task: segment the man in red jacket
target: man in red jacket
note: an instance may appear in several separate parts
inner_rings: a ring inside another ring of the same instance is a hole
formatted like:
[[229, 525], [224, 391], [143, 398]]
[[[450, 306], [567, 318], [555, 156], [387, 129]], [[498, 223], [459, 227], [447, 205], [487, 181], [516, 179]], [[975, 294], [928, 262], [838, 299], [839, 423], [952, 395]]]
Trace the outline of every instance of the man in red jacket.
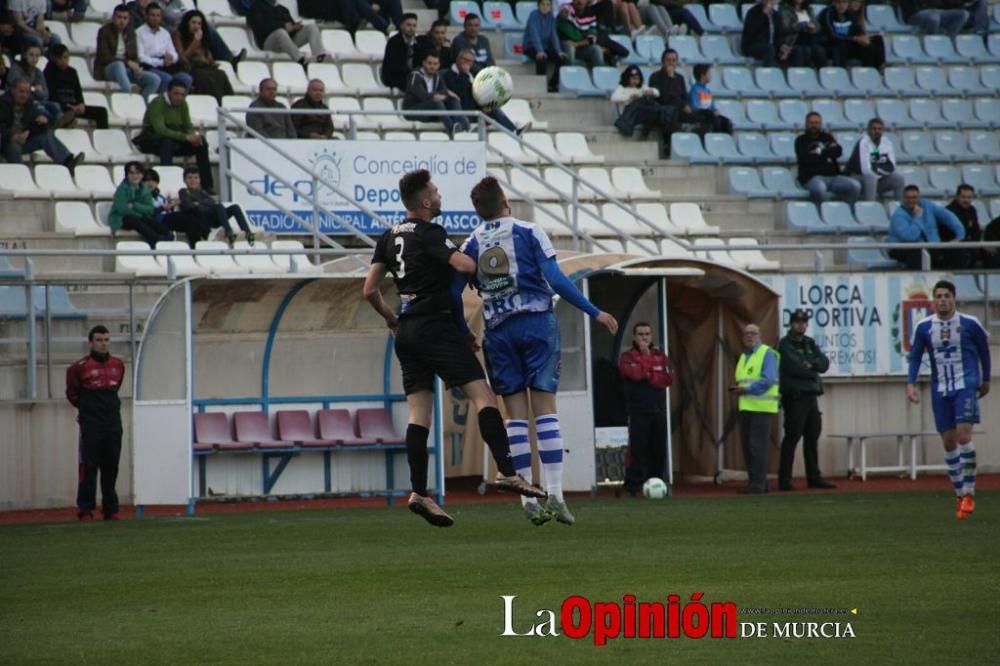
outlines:
[[80, 425], [79, 452], [79, 480], [77, 497], [78, 517], [81, 521], [91, 521], [96, 504], [96, 485], [99, 470], [101, 478], [102, 510], [105, 520], [116, 520], [119, 509], [118, 497], [115, 488], [121, 449], [122, 429], [118, 392], [124, 377], [124, 363], [109, 353], [110, 337], [108, 329], [102, 325], [96, 325], [88, 332], [91, 354], [68, 366], [66, 376], [66, 396], [70, 403], [78, 409], [78, 421]]
[[667, 436], [666, 407], [666, 388], [672, 384], [673, 372], [670, 360], [663, 351], [654, 347], [652, 329], [648, 323], [640, 322], [633, 327], [633, 347], [624, 352], [619, 359], [619, 369], [624, 381], [626, 405], [629, 423], [629, 441], [628, 460], [624, 485], [626, 491], [633, 496], [637, 494], [646, 480], [652, 477], [660, 477], [664, 474]]

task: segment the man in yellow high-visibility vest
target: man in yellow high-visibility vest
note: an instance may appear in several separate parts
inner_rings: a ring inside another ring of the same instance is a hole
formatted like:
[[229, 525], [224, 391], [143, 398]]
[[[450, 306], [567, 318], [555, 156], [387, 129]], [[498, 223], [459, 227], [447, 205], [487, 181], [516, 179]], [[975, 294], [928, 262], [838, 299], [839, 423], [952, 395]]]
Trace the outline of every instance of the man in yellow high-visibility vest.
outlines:
[[739, 397], [741, 441], [748, 472], [748, 485], [740, 490], [739, 494], [762, 494], [767, 492], [767, 456], [770, 437], [770, 423], [773, 415], [778, 412], [780, 398], [778, 383], [778, 355], [773, 349], [761, 343], [759, 326], [749, 324], [743, 328], [744, 353], [740, 356], [735, 373], [736, 384], [729, 390]]

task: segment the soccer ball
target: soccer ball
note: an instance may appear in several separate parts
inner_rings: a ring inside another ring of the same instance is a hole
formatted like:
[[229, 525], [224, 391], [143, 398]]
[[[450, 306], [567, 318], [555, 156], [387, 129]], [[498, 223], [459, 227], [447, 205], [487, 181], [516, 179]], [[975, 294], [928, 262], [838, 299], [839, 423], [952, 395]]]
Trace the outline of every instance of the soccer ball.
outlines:
[[499, 67], [491, 66], [483, 69], [476, 76], [472, 85], [472, 94], [477, 104], [485, 111], [491, 111], [501, 108], [510, 100], [513, 92], [513, 82], [509, 72]]
[[647, 480], [643, 485], [642, 490], [645, 497], [652, 499], [664, 499], [668, 494], [668, 486], [661, 478], [653, 477]]

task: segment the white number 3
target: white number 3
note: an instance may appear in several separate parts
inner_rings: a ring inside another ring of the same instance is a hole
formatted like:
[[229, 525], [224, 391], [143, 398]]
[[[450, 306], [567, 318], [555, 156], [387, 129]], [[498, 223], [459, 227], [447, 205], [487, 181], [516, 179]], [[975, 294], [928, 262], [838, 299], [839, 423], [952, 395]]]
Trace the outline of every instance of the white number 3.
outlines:
[[403, 259], [404, 245], [404, 238], [398, 235], [395, 239], [395, 244], [397, 248], [396, 256], [395, 257], [399, 267], [396, 273], [397, 279], [402, 279], [405, 275], [405, 260]]

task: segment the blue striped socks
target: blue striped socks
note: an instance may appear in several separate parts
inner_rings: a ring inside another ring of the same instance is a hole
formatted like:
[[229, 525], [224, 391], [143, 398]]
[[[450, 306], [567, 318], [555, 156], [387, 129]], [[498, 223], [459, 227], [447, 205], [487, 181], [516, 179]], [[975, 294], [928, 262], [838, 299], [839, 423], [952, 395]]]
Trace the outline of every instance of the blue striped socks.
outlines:
[[972, 441], [963, 444], [959, 444], [958, 451], [960, 454], [961, 465], [963, 478], [963, 495], [975, 495], [976, 457], [975, 447]]
[[955, 490], [957, 496], [962, 497], [964, 488], [964, 477], [962, 465], [962, 458], [960, 454], [960, 448], [949, 451], [945, 450], [945, 460], [950, 480]]
[[561, 434], [558, 415], [554, 414], [536, 416], [535, 422], [539, 453], [542, 465], [543, 486], [546, 491], [558, 501], [563, 501], [562, 481], [563, 471], [563, 440]]
[[[506, 420], [506, 429], [510, 447], [512, 462], [515, 469], [527, 482], [531, 483], [533, 479], [532, 470], [532, 456], [528, 422], [524, 420]], [[520, 501], [524, 504], [530, 499], [522, 496]]]

